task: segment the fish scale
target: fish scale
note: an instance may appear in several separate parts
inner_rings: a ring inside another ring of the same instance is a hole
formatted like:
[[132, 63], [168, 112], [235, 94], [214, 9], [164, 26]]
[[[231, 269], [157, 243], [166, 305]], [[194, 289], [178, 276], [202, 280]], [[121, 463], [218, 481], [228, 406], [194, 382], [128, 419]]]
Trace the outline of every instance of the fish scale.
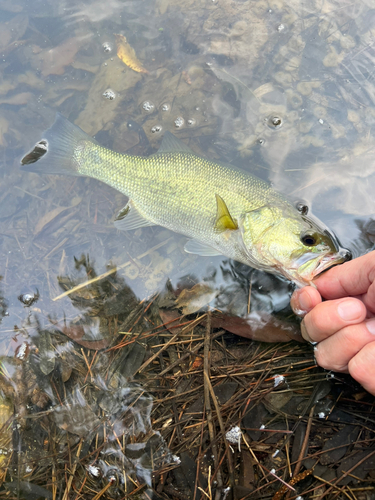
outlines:
[[203, 255], [224, 255], [259, 269], [265, 270], [294, 281], [299, 286], [310, 284], [316, 275], [330, 266], [347, 260], [348, 254], [322, 223], [313, 217], [306, 217], [307, 206], [300, 210], [285, 197], [273, 189], [270, 184], [240, 169], [198, 156], [170, 133], [165, 133], [159, 152], [146, 158], [117, 153], [101, 146], [83, 131], [58, 114], [54, 125], [44, 133], [44, 137], [21, 161], [24, 169], [33, 172], [88, 176], [106, 183], [129, 197], [129, 202], [119, 213], [115, 221], [116, 227], [125, 230], [156, 224], [192, 238], [184, 247], [187, 252]]

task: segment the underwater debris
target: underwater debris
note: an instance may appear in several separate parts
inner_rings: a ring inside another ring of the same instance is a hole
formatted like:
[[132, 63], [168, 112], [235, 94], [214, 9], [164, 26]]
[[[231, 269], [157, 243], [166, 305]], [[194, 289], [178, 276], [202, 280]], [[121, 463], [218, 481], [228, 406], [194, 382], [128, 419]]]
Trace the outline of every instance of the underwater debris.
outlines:
[[138, 59], [135, 52], [134, 48], [128, 43], [126, 37], [120, 34], [115, 34], [116, 41], [117, 47], [117, 55], [123, 63], [135, 72], [148, 74], [149, 72], [144, 68], [142, 64]]

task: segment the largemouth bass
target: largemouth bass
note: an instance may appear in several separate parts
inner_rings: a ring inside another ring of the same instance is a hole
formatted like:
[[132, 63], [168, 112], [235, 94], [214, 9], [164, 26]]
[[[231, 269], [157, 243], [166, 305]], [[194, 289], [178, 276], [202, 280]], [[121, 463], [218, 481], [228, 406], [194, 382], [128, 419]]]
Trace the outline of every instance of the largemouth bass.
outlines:
[[300, 286], [310, 284], [315, 276], [329, 267], [349, 259], [351, 253], [340, 247], [337, 240], [320, 221], [307, 215], [307, 208], [304, 204], [294, 205], [264, 181], [244, 171], [225, 164], [200, 157], [182, 142], [170, 133], [166, 132], [158, 152], [148, 157], [140, 157], [117, 153], [100, 146], [95, 140], [58, 113], [55, 123], [34, 147], [21, 161], [24, 170], [47, 174], [65, 174], [77, 176], [88, 176], [102, 181], [128, 196], [128, 204], [116, 215], [115, 226], [121, 230], [130, 230], [146, 226], [159, 225], [191, 238], [184, 247], [187, 252], [208, 256], [223, 255], [253, 267], [284, 277]]

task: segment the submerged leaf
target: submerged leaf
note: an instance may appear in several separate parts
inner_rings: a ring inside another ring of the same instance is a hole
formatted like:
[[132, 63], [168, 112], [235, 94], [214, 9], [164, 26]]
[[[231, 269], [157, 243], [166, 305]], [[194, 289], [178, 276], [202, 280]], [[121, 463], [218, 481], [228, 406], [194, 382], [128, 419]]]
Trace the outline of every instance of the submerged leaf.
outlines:
[[77, 386], [73, 392], [69, 395], [64, 403], [54, 408], [53, 415], [55, 422], [61, 429], [79, 436], [84, 437], [95, 428], [99, 426], [100, 421], [88, 402], [87, 401], [80, 387]]
[[38, 235], [46, 226], [63, 212], [70, 208], [72, 208], [79, 204], [81, 202], [81, 198], [77, 197], [78, 198], [73, 199], [70, 207], [57, 207], [48, 212], [42, 217], [40, 218], [35, 227], [34, 231], [34, 235]]
[[47, 375], [53, 371], [55, 366], [55, 352], [52, 345], [51, 338], [50, 334], [46, 331], [40, 335], [38, 340], [39, 356], [39, 367], [43, 374]]
[[65, 67], [71, 65], [80, 47], [80, 39], [73, 37], [68, 39], [58, 46], [53, 48], [42, 51], [39, 57], [42, 65], [42, 76], [45, 77], [51, 75], [62, 75], [65, 71]]
[[86, 348], [95, 350], [99, 350], [107, 348], [109, 344], [109, 340], [106, 338], [95, 340], [84, 340], [83, 338], [86, 332], [84, 326], [71, 324], [69, 325], [61, 325], [60, 330], [68, 337], [73, 340], [80, 345]]
[[183, 289], [176, 301], [176, 305], [178, 308], [182, 308], [183, 314], [190, 314], [195, 312], [199, 310], [211, 302], [215, 298], [219, 291], [213, 289], [212, 287], [205, 283], [198, 283], [190, 289]]
[[271, 315], [264, 312], [255, 312], [250, 314], [245, 318], [218, 313], [212, 316], [211, 323], [214, 328], [223, 328], [228, 331], [237, 335], [254, 340], [271, 343], [278, 342], [286, 342], [293, 340], [300, 342], [304, 342], [298, 326], [286, 321], [276, 318]]
[[52, 493], [40, 486], [27, 481], [21, 481], [17, 481], [4, 483], [5, 488], [12, 492], [19, 497], [24, 498], [28, 500], [37, 500], [40, 498], [48, 499], [52, 499], [53, 497]]
[[136, 72], [148, 74], [148, 71], [143, 67], [141, 62], [137, 58], [135, 51], [129, 44], [124, 36], [120, 34], [115, 34], [117, 47], [117, 54], [121, 61], [130, 68]]

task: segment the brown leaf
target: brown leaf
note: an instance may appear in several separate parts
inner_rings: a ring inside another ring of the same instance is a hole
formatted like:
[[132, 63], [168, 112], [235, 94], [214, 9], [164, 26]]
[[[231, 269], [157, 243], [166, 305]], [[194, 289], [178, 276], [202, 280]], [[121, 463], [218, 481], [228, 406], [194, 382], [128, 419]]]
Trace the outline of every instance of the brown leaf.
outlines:
[[0, 100], [0, 104], [17, 105], [23, 105], [28, 103], [34, 96], [31, 92], [24, 92], [17, 94], [10, 97], [4, 97], [6, 98]]
[[167, 309], [159, 309], [159, 314], [166, 328], [172, 333], [176, 333], [180, 332], [183, 328], [183, 326], [179, 327], [179, 323], [184, 322], [183, 318], [179, 312], [175, 310]]
[[58, 207], [52, 210], [43, 216], [38, 222], [34, 230], [34, 235], [38, 235], [45, 227], [48, 224], [64, 211], [75, 206], [80, 203], [81, 199], [81, 198], [77, 197], [72, 200], [72, 205], [69, 207]]
[[130, 68], [136, 72], [148, 74], [148, 71], [143, 67], [141, 62], [137, 58], [135, 51], [129, 44], [124, 36], [120, 34], [115, 34], [117, 47], [117, 54], [121, 61]]
[[2, 51], [19, 39], [24, 35], [28, 27], [29, 23], [28, 16], [24, 14], [18, 14], [8, 21], [0, 24], [0, 48]]
[[75, 325], [65, 326], [54, 325], [63, 333], [71, 339], [80, 345], [86, 348], [95, 350], [99, 350], [107, 348], [109, 344], [109, 340], [105, 338], [95, 341], [82, 340], [85, 334], [84, 328], [80, 325]]
[[183, 289], [182, 291], [176, 300], [176, 306], [182, 309], [184, 315], [189, 314], [196, 312], [205, 306], [219, 293], [218, 290], [215, 290], [205, 283], [198, 283], [190, 289]]
[[36, 226], [34, 231], [34, 235], [36, 235], [40, 233], [43, 229], [43, 228], [60, 214], [64, 211], [69, 207], [57, 207], [44, 215], [38, 222]]
[[237, 335], [254, 340], [271, 343], [280, 342], [287, 342], [293, 340], [300, 342], [304, 342], [298, 326], [276, 318], [269, 314], [256, 312], [249, 314], [247, 318], [243, 318], [217, 313], [213, 314], [211, 320], [212, 327], [217, 328], [222, 328]]
[[8, 132], [9, 126], [9, 122], [4, 117], [0, 117], [0, 146], [6, 146], [7, 144], [7, 142], [4, 136]]
[[70, 65], [73, 61], [76, 54], [80, 48], [80, 44], [78, 38], [74, 37], [68, 39], [60, 45], [54, 48], [42, 52], [39, 57], [42, 59], [42, 76], [44, 77], [52, 74], [57, 75], [62, 75], [65, 71], [65, 67]]

